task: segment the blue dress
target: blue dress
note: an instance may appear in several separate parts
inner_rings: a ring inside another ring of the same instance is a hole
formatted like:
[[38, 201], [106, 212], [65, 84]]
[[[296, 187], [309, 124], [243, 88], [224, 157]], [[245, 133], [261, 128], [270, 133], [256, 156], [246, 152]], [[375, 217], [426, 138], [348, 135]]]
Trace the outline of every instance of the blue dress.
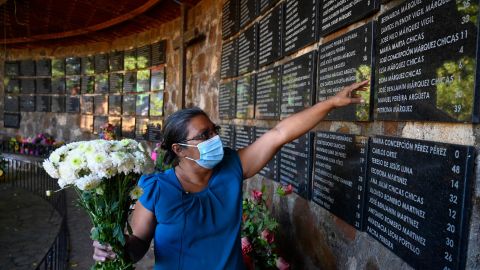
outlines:
[[243, 173], [240, 160], [237, 153], [226, 147], [223, 160], [213, 169], [213, 173], [206, 188], [198, 193], [185, 193], [173, 169], [160, 173], [142, 176], [139, 183], [145, 193], [138, 199], [143, 206], [154, 214], [157, 222], [154, 237], [155, 261], [155, 270], [173, 270], [180, 269], [191, 270], [198, 269], [204, 270], [227, 269], [232, 270], [245, 269], [242, 258], [240, 237], [242, 208], [242, 191]]

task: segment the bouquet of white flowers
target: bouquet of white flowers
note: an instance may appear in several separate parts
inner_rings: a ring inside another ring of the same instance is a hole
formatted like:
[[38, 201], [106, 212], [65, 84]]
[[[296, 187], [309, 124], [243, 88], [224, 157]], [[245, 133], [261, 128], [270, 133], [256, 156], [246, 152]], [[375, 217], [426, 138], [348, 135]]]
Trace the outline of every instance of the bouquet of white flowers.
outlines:
[[128, 223], [128, 212], [130, 207], [143, 191], [136, 185], [141, 174], [153, 172], [154, 165], [151, 159], [140, 143], [133, 140], [125, 139], [120, 141], [95, 140], [82, 142], [76, 142], [65, 145], [52, 152], [48, 159], [44, 161], [43, 166], [50, 176], [57, 179], [59, 186], [63, 188], [71, 186], [78, 192], [80, 205], [85, 209], [90, 217], [94, 227], [91, 233], [92, 240], [110, 244], [117, 255], [116, 259], [105, 262], [98, 262], [91, 268], [104, 270], [117, 269], [135, 269], [124, 251], [125, 240], [124, 233], [125, 225], [131, 235], [131, 229]]

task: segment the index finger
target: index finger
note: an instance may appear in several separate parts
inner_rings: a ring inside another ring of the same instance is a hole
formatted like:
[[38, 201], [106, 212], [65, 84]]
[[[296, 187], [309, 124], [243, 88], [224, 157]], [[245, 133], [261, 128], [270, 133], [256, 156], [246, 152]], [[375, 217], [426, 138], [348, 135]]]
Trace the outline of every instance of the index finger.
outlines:
[[346, 87], [347, 91], [353, 91], [357, 90], [364, 91], [365, 89], [361, 88], [364, 86], [370, 83], [370, 80], [365, 80], [365, 81], [354, 83]]

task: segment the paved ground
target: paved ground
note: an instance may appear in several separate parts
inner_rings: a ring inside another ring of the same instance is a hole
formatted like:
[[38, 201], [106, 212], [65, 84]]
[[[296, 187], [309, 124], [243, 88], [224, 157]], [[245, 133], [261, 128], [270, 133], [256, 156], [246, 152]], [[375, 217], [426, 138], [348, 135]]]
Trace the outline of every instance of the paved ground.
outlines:
[[41, 198], [31, 193], [19, 188], [14, 188], [7, 185], [0, 185], [0, 270], [14, 270], [35, 269], [36, 263], [40, 261], [47, 252], [54, 239], [58, 232], [61, 221], [60, 215], [54, 210], [52, 206]]

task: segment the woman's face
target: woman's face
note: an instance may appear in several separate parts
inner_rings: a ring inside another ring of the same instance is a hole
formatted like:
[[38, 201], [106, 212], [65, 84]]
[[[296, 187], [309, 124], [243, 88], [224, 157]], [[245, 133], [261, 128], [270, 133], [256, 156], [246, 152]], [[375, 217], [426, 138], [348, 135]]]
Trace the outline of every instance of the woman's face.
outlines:
[[[187, 124], [188, 133], [185, 144], [193, 145], [197, 145], [202, 142], [216, 135], [215, 126], [210, 120], [209, 118], [203, 115], [198, 115], [191, 119], [188, 125]], [[196, 160], [200, 158], [200, 155], [197, 147], [182, 147], [182, 153], [181, 157], [189, 157]]]

